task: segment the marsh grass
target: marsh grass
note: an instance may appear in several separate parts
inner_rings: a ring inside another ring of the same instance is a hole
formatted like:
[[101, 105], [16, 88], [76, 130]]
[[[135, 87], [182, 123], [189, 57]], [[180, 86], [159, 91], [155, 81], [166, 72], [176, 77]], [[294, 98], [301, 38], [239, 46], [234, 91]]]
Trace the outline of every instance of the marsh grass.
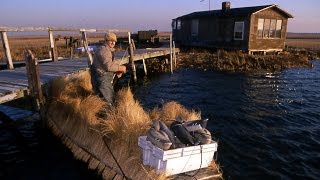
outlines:
[[308, 59], [310, 58], [308, 53], [292, 53], [284, 52], [279, 55], [275, 54], [259, 55], [249, 55], [245, 53], [239, 52], [224, 51], [220, 51], [220, 53], [195, 52], [193, 53], [180, 53], [178, 58], [178, 67], [189, 68], [194, 68], [206, 70], [213, 70], [231, 72], [238, 72], [261, 71], [278, 71], [283, 70], [288, 68], [301, 67], [312, 67], [312, 63]]
[[[176, 102], [169, 102], [164, 104], [162, 108], [156, 108], [149, 112], [144, 110], [138, 101], [135, 100], [130, 88], [120, 90], [117, 94], [114, 107], [108, 107], [105, 102], [97, 96], [93, 94], [91, 85], [89, 72], [85, 71], [77, 75], [70, 75], [66, 77], [55, 80], [52, 84], [49, 91], [52, 97], [47, 104], [47, 113], [48, 125], [52, 129], [53, 133], [60, 137], [65, 144], [73, 153], [75, 157], [88, 163], [89, 168], [94, 169], [101, 173], [104, 179], [110, 179], [116, 175], [116, 179], [122, 179], [120, 168], [119, 169], [106, 146], [107, 143], [126, 175], [134, 179], [170, 179], [163, 174], [157, 175], [153, 169], [147, 166], [142, 165], [142, 156], [140, 148], [138, 146], [138, 137], [146, 134], [152, 123], [152, 120], [162, 120], [168, 122], [173, 119], [180, 118], [187, 120], [192, 120], [201, 118], [199, 113], [185, 109], [183, 106]], [[212, 167], [218, 173], [217, 166], [213, 160]]]

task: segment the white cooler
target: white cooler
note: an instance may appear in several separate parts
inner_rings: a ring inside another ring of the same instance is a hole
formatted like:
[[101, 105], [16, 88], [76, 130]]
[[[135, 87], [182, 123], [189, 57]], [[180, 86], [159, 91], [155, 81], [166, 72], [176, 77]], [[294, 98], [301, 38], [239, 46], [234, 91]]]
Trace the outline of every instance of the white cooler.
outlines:
[[195, 170], [202, 168], [208, 167], [212, 160], [213, 160], [214, 154], [217, 150], [217, 144], [214, 140], [209, 144], [195, 146], [191, 146], [183, 148], [179, 148], [165, 151], [153, 145], [150, 141], [146, 140], [147, 136], [140, 136], [138, 142], [139, 147], [141, 147], [143, 151], [143, 164], [148, 165], [154, 168], [158, 174], [163, 171], [168, 176], [173, 175]]

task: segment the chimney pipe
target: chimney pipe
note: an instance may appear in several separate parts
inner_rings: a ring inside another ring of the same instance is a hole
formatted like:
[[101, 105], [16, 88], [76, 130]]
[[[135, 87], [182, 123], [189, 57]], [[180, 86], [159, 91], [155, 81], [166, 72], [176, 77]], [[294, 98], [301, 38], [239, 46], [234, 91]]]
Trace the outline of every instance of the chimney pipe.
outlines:
[[230, 9], [230, 2], [228, 1], [224, 2], [222, 4], [222, 11], [225, 12], [229, 11]]

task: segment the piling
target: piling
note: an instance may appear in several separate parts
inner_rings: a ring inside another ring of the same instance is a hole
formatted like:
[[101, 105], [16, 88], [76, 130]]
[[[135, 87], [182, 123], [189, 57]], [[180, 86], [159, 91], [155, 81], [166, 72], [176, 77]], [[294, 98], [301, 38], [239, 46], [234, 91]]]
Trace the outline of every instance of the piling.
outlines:
[[52, 61], [56, 62], [58, 61], [57, 52], [55, 46], [55, 42], [53, 36], [53, 32], [49, 29], [48, 33], [49, 33], [50, 44], [50, 48], [52, 59]]
[[33, 100], [33, 106], [35, 110], [40, 111], [44, 104], [44, 99], [41, 86], [40, 77], [39, 63], [38, 62], [35, 58], [31, 51], [28, 49], [24, 51], [24, 52], [26, 60], [26, 66], [28, 81], [28, 85], [30, 92], [30, 94]]
[[1, 33], [1, 37], [3, 45], [3, 48], [5, 52], [5, 55], [7, 63], [7, 68], [10, 69], [14, 69], [12, 59], [9, 45], [7, 35], [5, 31], [2, 31]]
[[88, 48], [87, 37], [85, 31], [81, 31], [82, 37], [83, 45], [88, 56], [88, 64], [89, 66], [92, 65], [93, 59], [92, 55], [89, 50]]
[[131, 40], [131, 36], [130, 32], [128, 32], [129, 46], [129, 57], [130, 55], [129, 60], [130, 64], [131, 63], [133, 78], [134, 78], [134, 82], [137, 82], [136, 68], [134, 62], [134, 57], [133, 59], [134, 54], [133, 47]]
[[173, 73], [173, 65], [172, 52], [172, 34], [170, 34], [170, 69], [172, 75]]

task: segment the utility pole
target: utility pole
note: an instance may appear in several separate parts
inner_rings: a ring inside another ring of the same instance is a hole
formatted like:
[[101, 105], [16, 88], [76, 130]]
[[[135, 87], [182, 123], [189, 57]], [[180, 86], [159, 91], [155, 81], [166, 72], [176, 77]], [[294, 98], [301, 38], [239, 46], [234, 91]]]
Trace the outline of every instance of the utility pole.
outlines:
[[[209, 1], [209, 12], [211, 9], [211, 0], [207, 0]], [[202, 2], [206, 0], [204, 0], [199, 1]]]

